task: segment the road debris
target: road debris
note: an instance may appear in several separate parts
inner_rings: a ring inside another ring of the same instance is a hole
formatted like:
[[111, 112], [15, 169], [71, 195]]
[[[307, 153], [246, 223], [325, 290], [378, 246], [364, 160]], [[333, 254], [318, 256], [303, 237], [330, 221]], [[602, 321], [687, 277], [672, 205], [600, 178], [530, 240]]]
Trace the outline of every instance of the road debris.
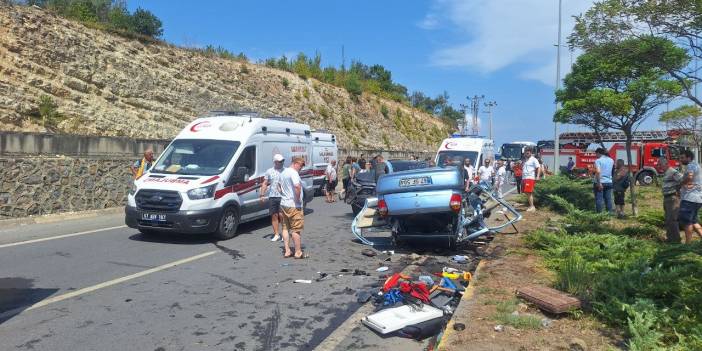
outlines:
[[298, 283], [311, 284], [312, 282], [312, 280], [311, 280], [297, 279], [299, 280], [294, 280], [294, 283]]
[[378, 272], [384, 272], [389, 270], [389, 267], [385, 266], [381, 267], [380, 267], [375, 270]]
[[362, 255], [369, 257], [375, 257], [377, 254], [377, 252], [371, 249], [363, 249], [361, 252]]

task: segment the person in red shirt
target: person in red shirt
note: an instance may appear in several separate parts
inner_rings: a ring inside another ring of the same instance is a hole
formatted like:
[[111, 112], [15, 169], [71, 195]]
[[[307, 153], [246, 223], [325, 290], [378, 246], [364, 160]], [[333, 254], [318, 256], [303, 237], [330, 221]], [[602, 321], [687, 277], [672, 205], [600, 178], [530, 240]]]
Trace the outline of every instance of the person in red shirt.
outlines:
[[512, 170], [515, 178], [516, 186], [518, 194], [522, 194], [522, 177], [523, 173], [522, 168], [522, 160], [517, 160], [512, 167]]

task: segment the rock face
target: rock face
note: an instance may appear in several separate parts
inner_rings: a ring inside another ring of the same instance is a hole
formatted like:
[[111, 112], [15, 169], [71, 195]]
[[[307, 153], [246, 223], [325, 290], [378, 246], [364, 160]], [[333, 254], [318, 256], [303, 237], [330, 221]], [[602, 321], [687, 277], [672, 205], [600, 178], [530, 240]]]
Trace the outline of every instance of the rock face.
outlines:
[[430, 115], [398, 103], [367, 94], [354, 98], [346, 90], [310, 79], [304, 80], [294, 74], [254, 64], [204, 56], [200, 53], [162, 43], [146, 43], [121, 37], [58, 17], [41, 9], [0, 5], [0, 130], [43, 131], [42, 127], [28, 116], [37, 113], [40, 95], [51, 96], [64, 120], [58, 125], [58, 131], [81, 134], [123, 136], [143, 138], [171, 138], [186, 124], [198, 115], [210, 110], [225, 109], [245, 109], [259, 111], [265, 114], [290, 116], [315, 128], [323, 128], [337, 134], [341, 145], [350, 148], [378, 147], [395, 150], [435, 150], [438, 142], [452, 131], [448, 126]]

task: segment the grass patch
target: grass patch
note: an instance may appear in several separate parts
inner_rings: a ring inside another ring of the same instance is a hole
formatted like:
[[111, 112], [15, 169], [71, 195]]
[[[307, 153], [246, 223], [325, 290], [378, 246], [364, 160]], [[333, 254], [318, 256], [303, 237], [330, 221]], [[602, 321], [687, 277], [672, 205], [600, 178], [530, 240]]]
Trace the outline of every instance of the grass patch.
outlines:
[[496, 309], [497, 313], [495, 314], [494, 318], [498, 323], [511, 326], [517, 329], [532, 329], [534, 330], [542, 328], [541, 319], [533, 315], [526, 315], [514, 314], [517, 308], [518, 300], [514, 299], [500, 302], [496, 304]]

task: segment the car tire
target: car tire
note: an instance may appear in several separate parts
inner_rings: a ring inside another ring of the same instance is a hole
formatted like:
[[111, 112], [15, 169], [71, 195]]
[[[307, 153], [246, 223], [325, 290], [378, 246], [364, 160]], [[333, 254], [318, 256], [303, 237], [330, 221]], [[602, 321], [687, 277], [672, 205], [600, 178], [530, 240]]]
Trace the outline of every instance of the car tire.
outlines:
[[217, 229], [214, 233], [214, 237], [219, 240], [227, 240], [233, 238], [236, 234], [240, 221], [239, 214], [238, 210], [234, 207], [228, 207], [224, 209], [224, 210], [220, 219]]

